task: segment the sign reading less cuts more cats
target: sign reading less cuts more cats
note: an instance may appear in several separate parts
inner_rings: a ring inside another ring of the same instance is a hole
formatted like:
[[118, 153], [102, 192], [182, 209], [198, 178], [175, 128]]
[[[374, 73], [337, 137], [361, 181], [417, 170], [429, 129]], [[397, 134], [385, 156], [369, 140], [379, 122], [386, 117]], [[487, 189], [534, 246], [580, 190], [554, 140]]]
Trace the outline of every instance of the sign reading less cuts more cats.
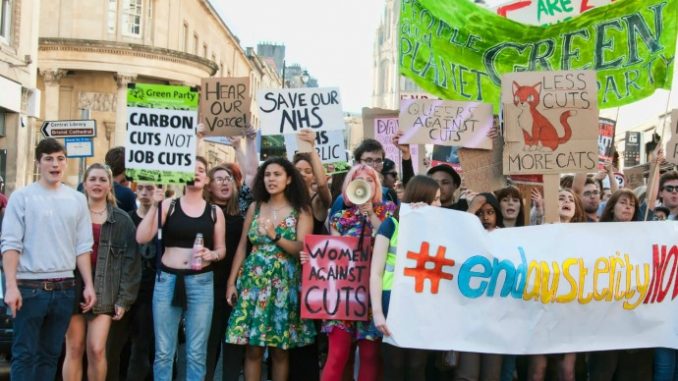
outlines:
[[598, 112], [596, 76], [594, 71], [557, 71], [553, 72], [526, 72], [505, 74], [502, 78], [502, 101], [505, 130], [504, 136], [505, 142], [503, 164], [504, 174], [553, 174], [567, 172], [588, 172], [595, 170], [598, 159]]

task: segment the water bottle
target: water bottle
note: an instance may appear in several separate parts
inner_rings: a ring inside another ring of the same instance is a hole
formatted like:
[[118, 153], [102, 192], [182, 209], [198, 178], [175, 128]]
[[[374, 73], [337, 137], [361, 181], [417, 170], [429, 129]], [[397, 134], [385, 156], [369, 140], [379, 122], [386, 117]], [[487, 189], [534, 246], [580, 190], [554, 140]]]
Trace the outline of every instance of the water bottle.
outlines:
[[203, 241], [203, 237], [202, 233], [198, 233], [197, 232], [192, 251], [191, 266], [191, 270], [202, 270], [202, 259], [199, 254], [202, 250], [204, 246]]

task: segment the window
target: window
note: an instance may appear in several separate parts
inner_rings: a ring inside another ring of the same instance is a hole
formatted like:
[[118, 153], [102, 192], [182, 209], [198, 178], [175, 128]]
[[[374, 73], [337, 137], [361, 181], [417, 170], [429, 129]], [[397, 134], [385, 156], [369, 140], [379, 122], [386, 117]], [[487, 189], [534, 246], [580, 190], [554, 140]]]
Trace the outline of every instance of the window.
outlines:
[[0, 41], [8, 42], [10, 41], [12, 26], [12, 0], [0, 0]]
[[181, 51], [188, 52], [188, 40], [189, 38], [188, 23], [184, 22], [183, 27], [183, 37], [182, 44], [183, 44], [180, 48]]
[[194, 54], [197, 55], [198, 55], [199, 43], [199, 38], [197, 34], [194, 34], [193, 38], [194, 40]]
[[124, 0], [122, 12], [122, 30], [124, 35], [136, 37], [141, 36], [142, 16], [142, 6], [143, 0]]
[[116, 32], [117, 18], [117, 0], [109, 0], [108, 3], [108, 19], [107, 23], [108, 33], [113, 34], [117, 33]]

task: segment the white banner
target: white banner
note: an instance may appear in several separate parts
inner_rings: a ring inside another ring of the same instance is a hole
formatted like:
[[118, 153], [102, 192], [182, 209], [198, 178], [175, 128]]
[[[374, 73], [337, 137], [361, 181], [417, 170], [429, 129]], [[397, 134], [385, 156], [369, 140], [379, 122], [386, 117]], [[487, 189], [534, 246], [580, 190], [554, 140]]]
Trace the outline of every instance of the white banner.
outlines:
[[401, 347], [488, 353], [537, 354], [653, 347], [678, 348], [678, 307], [674, 301], [678, 293], [676, 270], [678, 263], [678, 222], [660, 222], [552, 224], [538, 226], [500, 229], [487, 233], [473, 214], [431, 207], [412, 209], [405, 205], [401, 207], [396, 268], [387, 321], [392, 336], [388, 340]]
[[[344, 137], [344, 131], [340, 130], [336, 130], [332, 131], [321, 131], [316, 134], [316, 150], [320, 158], [322, 163], [329, 163], [344, 162], [348, 161], [348, 154], [346, 148]], [[287, 157], [291, 160], [296, 152], [300, 151], [298, 150], [297, 134], [288, 134], [284, 136]]]
[[316, 131], [323, 130], [345, 130], [344, 116], [341, 104], [339, 88], [292, 88], [290, 89], [270, 89], [258, 90], [256, 99], [259, 117], [261, 124], [262, 135], [273, 135], [294, 133], [303, 128], [311, 128]]

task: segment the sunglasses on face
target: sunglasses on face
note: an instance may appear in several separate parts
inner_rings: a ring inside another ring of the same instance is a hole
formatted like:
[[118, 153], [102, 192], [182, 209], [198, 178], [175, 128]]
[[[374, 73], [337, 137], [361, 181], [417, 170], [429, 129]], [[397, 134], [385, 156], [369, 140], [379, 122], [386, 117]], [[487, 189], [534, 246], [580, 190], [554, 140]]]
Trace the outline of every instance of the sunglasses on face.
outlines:
[[663, 190], [668, 192], [671, 193], [678, 192], [678, 184], [677, 186], [671, 185], [667, 185], [663, 187]]

